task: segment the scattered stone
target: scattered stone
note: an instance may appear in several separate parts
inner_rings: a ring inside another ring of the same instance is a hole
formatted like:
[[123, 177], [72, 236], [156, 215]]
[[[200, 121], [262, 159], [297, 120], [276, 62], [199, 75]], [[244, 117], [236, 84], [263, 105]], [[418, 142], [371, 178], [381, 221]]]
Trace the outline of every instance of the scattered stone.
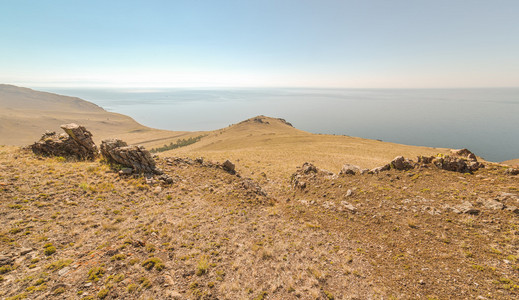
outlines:
[[267, 194], [261, 187], [258, 183], [253, 180], [249, 178], [244, 178], [241, 182], [241, 188], [243, 188], [243, 189], [251, 192], [256, 195], [263, 196], [267, 196]]
[[514, 213], [519, 213], [519, 208], [518, 208], [515, 206], [507, 206], [505, 209], [505, 210], [510, 211]]
[[352, 205], [346, 201], [341, 201], [341, 205], [346, 209], [354, 213], [357, 211], [357, 208]]
[[9, 265], [13, 263], [13, 259], [11, 257], [3, 255], [1, 255], [0, 258], [0, 266]]
[[173, 177], [172, 179], [169, 175], [165, 174], [161, 174], [163, 175], [158, 176], [157, 179], [165, 183], [166, 184], [172, 184], [174, 182]]
[[158, 186], [156, 188], [155, 186], [154, 193], [156, 194], [160, 194], [161, 191], [162, 193], [162, 187]]
[[484, 199], [480, 198], [479, 197], [478, 202], [482, 204], [488, 209], [497, 210], [501, 210], [505, 208], [505, 207], [502, 203], [497, 201], [493, 199]]
[[466, 201], [461, 204], [456, 206], [455, 208], [459, 211], [458, 213], [470, 214], [475, 215], [479, 214], [480, 210], [473, 207], [471, 203], [467, 201]]
[[339, 175], [351, 175], [360, 174], [361, 172], [361, 171], [360, 167], [353, 165], [349, 164], [345, 164], [339, 173]]
[[497, 198], [496, 196], [496, 200], [502, 201], [507, 200], [514, 200], [519, 202], [519, 196], [511, 193], [502, 192]]
[[150, 153], [143, 146], [127, 145], [124, 141], [117, 139], [109, 139], [107, 140], [103, 140], [101, 146], [101, 153], [108, 163], [117, 163], [138, 173], [155, 174], [161, 175], [162, 171], [156, 168], [155, 162]]
[[26, 255], [27, 254], [33, 251], [33, 249], [31, 248], [21, 248], [20, 251], [20, 256]]
[[66, 275], [70, 270], [70, 266], [69, 268], [68, 266], [58, 271], [58, 275], [61, 276]]
[[353, 192], [351, 189], [348, 189], [346, 193], [346, 197], [348, 197], [352, 196]]
[[30, 149], [37, 155], [50, 156], [54, 156], [72, 158], [79, 160], [92, 160], [96, 158], [98, 154], [98, 151], [96, 146], [92, 139], [92, 134], [82, 126], [73, 123], [61, 125], [61, 128], [67, 133], [58, 135], [54, 132], [47, 132], [43, 134], [40, 140], [27, 147]]
[[519, 169], [513, 168], [507, 168], [509, 169], [505, 170], [505, 174], [508, 175], [519, 175]]
[[222, 164], [222, 168], [229, 173], [234, 174], [236, 173], [235, 168], [235, 164], [228, 160], [227, 160]]

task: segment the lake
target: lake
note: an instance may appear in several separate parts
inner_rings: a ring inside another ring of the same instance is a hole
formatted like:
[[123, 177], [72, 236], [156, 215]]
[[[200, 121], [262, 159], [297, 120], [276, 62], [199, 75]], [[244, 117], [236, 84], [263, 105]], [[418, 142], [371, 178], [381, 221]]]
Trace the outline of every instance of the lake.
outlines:
[[97, 89], [45, 88], [49, 92], [78, 97], [93, 102], [109, 111], [125, 114], [150, 127], [179, 131], [215, 130], [258, 115], [284, 118], [297, 128], [314, 133], [346, 135], [412, 145], [453, 148], [467, 148], [491, 162], [519, 158], [519, 88], [453, 89], [320, 89], [284, 88], [188, 89], [184, 88], [166, 89]]

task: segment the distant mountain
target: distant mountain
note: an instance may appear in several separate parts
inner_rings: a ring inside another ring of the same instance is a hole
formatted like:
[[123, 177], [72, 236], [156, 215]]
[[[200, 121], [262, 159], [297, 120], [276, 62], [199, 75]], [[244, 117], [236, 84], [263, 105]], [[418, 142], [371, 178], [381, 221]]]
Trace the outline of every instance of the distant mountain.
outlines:
[[92, 132], [96, 141], [111, 137], [123, 137], [130, 142], [139, 142], [150, 138], [150, 134], [156, 139], [158, 138], [176, 136], [177, 134], [170, 131], [157, 130], [146, 127], [138, 123], [130, 117], [120, 114], [109, 112], [93, 103], [75, 97], [71, 97], [10, 85], [0, 84], [0, 145], [27, 145], [38, 139], [47, 130], [61, 132], [60, 125], [66, 123], [77, 123], [83, 125]]
[[79, 111], [86, 112], [105, 112], [105, 110], [93, 103], [74, 97], [64, 96], [46, 92], [37, 91], [27, 88], [19, 87], [11, 85], [0, 84], [0, 108], [6, 108], [20, 110], [62, 111], [70, 111], [75, 112]]

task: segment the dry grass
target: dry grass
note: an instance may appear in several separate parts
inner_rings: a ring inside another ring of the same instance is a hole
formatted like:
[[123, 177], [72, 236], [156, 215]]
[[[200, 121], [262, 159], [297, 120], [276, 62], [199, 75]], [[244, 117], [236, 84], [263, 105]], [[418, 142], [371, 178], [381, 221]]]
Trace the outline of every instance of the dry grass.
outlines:
[[[231, 175], [220, 169], [197, 163], [158, 161], [159, 167], [176, 179], [173, 185], [164, 185], [159, 193], [152, 192], [158, 183], [148, 186], [143, 178], [122, 178], [98, 162], [70, 162], [37, 157], [13, 147], [0, 147], [0, 187], [3, 199], [0, 208], [4, 227], [0, 232], [0, 254], [13, 256], [16, 261], [1, 268], [0, 294], [2, 298], [21, 296], [56, 299], [82, 297], [163, 298], [174, 291], [186, 298], [282, 299], [415, 298], [431, 299], [491, 297], [495, 299], [509, 299], [518, 297], [517, 257], [519, 253], [517, 215], [510, 211], [486, 209], [477, 198], [498, 198], [508, 192], [501, 202], [507, 206], [517, 205], [518, 176], [503, 176], [504, 168], [498, 165], [490, 165], [472, 175], [427, 169], [405, 172], [393, 170], [379, 175], [315, 176], [308, 177], [306, 189], [294, 189], [287, 184], [272, 185], [266, 180], [261, 184], [269, 190], [268, 197], [256, 195], [243, 185], [244, 179]], [[468, 200], [481, 211], [478, 215], [457, 214], [448, 209]], [[355, 206], [356, 212], [342, 209], [344, 200]], [[282, 180], [267, 170], [266, 177], [278, 181]], [[44, 253], [50, 246], [56, 249], [50, 256]], [[18, 253], [22, 248], [31, 250], [22, 256]]]
[[[364, 168], [371, 168], [382, 165], [399, 155], [403, 155], [414, 159], [419, 155], [434, 155], [438, 153], [447, 153], [446, 149], [411, 146], [377, 141], [354, 137], [313, 134], [296, 129], [274, 118], [264, 117], [257, 117], [224, 129], [212, 131], [199, 142], [189, 146], [161, 153], [160, 156], [188, 156], [192, 158], [201, 157], [211, 160], [223, 162], [228, 158], [235, 163], [240, 173], [258, 180], [268, 174], [268, 178], [281, 178], [286, 181], [293, 171], [305, 162], [310, 162], [330, 171], [337, 173], [345, 163], [357, 165]], [[261, 118], [264, 123], [250, 121], [257, 118]]]

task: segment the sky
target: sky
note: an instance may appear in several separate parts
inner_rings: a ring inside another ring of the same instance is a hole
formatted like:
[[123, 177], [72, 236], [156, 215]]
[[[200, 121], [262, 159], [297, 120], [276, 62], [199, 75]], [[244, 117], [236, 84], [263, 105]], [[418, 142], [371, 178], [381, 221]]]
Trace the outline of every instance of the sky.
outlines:
[[0, 0], [0, 83], [34, 87], [306, 87], [359, 88], [440, 88], [473, 87], [519, 87], [519, 1], [515, 0], [404, 0], [189, 0], [185, 1], [77, 0]]

